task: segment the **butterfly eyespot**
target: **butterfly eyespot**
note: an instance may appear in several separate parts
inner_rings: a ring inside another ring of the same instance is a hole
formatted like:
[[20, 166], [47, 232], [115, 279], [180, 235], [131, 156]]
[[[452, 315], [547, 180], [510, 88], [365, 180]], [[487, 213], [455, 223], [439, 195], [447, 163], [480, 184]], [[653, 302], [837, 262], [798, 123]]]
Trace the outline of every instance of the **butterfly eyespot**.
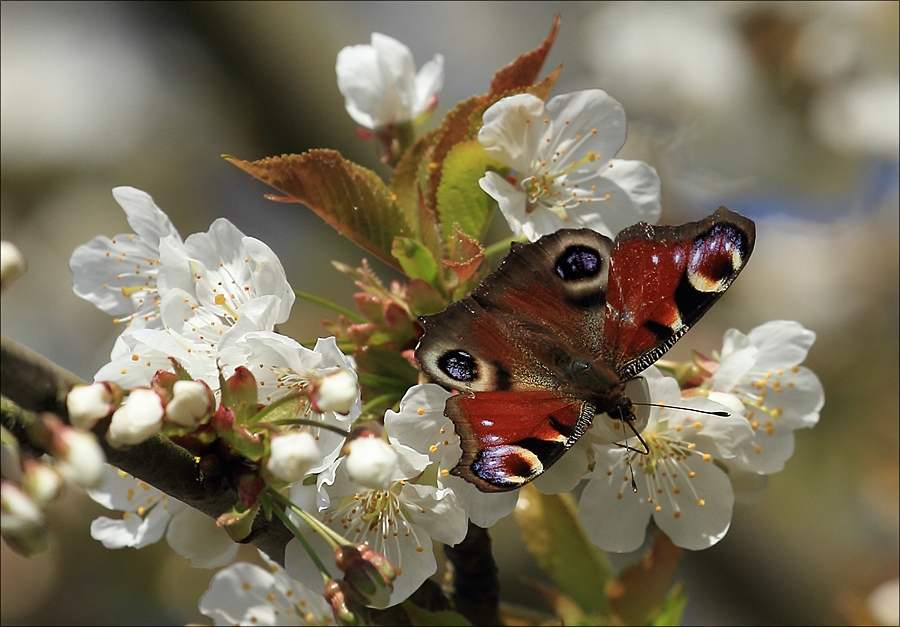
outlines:
[[746, 237], [742, 232], [727, 224], [714, 225], [704, 236], [696, 237], [692, 245], [687, 270], [687, 278], [694, 289], [706, 293], [724, 291], [745, 262], [741, 253], [747, 248]]
[[452, 379], [462, 382], [472, 382], [478, 379], [478, 371], [475, 359], [469, 353], [459, 350], [453, 350], [445, 353], [438, 359], [438, 366], [442, 372]]
[[565, 281], [579, 281], [584, 279], [596, 277], [602, 271], [602, 258], [598, 250], [584, 245], [576, 245], [567, 247], [557, 259], [555, 266], [556, 273]]

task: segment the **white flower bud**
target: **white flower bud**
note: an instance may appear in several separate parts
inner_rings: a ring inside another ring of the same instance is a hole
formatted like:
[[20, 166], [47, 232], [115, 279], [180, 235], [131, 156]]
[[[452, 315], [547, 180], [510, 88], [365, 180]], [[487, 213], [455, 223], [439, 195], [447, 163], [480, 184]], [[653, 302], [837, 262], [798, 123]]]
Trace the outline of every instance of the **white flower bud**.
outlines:
[[166, 418], [171, 422], [184, 427], [191, 427], [199, 425], [204, 417], [209, 414], [210, 406], [210, 398], [207, 387], [198, 381], [179, 380], [173, 385], [173, 399], [166, 405]]
[[43, 515], [40, 509], [29, 496], [13, 483], [3, 480], [0, 484], [0, 529], [5, 533], [18, 534], [26, 532], [35, 527], [43, 527], [44, 521]]
[[113, 397], [107, 384], [99, 382], [93, 384], [74, 387], [68, 394], [66, 400], [70, 424], [79, 429], [88, 430], [92, 429], [98, 421], [108, 416], [112, 409]]
[[16, 246], [10, 242], [6, 241], [0, 241], [0, 286], [6, 287], [25, 273], [26, 267], [26, 263], [24, 257]]
[[359, 389], [356, 377], [346, 368], [323, 377], [319, 382], [313, 396], [312, 401], [314, 410], [318, 412], [332, 411], [344, 415], [348, 414], [353, 405], [359, 396]]
[[291, 483], [301, 480], [311, 468], [323, 461], [314, 437], [309, 431], [293, 431], [271, 438], [271, 454], [267, 464], [268, 470], [278, 478]]
[[709, 400], [713, 401], [725, 407], [733, 414], [740, 416], [744, 416], [746, 410], [745, 407], [739, 398], [731, 394], [715, 391], [709, 391], [708, 396]]
[[347, 455], [345, 463], [348, 473], [353, 481], [366, 487], [377, 490], [389, 489], [398, 470], [398, 455], [391, 445], [377, 437], [358, 437], [347, 444]]
[[138, 444], [151, 437], [161, 429], [164, 410], [160, 397], [156, 392], [149, 389], [142, 388], [133, 390], [127, 399], [126, 403], [113, 414], [108, 435], [110, 445], [118, 447]]
[[103, 476], [104, 464], [106, 460], [102, 449], [92, 433], [66, 427], [60, 431], [59, 437], [63, 445], [60, 450], [54, 453], [57, 469], [64, 478], [69, 481], [85, 488], [95, 488], [101, 483]]
[[6, 543], [15, 551], [22, 555], [29, 556], [50, 549], [50, 538], [49, 533], [44, 525], [44, 519], [41, 511], [28, 495], [13, 483], [3, 480], [0, 484], [0, 530]]
[[45, 505], [58, 498], [62, 490], [63, 484], [63, 479], [57, 470], [39, 460], [26, 460], [23, 476], [23, 484], [28, 493], [36, 504]]

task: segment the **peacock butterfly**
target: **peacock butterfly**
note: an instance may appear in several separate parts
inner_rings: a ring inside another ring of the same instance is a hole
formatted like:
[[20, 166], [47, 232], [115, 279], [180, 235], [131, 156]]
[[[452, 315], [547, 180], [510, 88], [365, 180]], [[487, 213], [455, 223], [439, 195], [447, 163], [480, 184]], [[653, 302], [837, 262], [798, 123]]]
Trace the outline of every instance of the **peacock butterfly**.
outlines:
[[683, 336], [728, 288], [746, 264], [755, 244], [754, 222], [722, 207], [703, 220], [678, 226], [656, 226], [641, 222], [622, 230], [614, 241], [590, 229], [563, 229], [529, 244], [516, 243], [498, 269], [486, 277], [469, 296], [448, 306], [443, 312], [420, 319], [425, 331], [415, 353], [423, 371], [441, 385], [462, 392], [447, 399], [444, 414], [453, 421], [464, 453], [452, 472], [490, 493], [518, 488], [542, 474], [567, 451], [590, 426], [597, 413], [634, 424], [633, 404], [624, 391], [625, 383], [655, 362]]

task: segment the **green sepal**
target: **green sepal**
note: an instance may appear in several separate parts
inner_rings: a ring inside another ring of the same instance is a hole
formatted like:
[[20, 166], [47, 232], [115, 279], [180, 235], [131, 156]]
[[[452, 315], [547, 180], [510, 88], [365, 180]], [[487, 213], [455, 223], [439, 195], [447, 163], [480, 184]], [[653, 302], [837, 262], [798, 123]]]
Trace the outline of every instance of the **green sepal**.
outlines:
[[234, 415], [234, 427], [250, 424], [252, 419], [258, 412], [258, 406], [257, 383], [252, 373], [246, 367], [240, 366], [235, 369], [235, 373], [225, 381], [220, 373], [220, 388], [222, 392], [222, 406], [231, 410]]
[[294, 393], [280, 399], [265, 407], [255, 415], [252, 418], [249, 423], [255, 425], [262, 423], [279, 424], [285, 424], [289, 421], [295, 420], [299, 416], [306, 411], [309, 405], [308, 397], [299, 393]]
[[259, 504], [249, 508], [241, 503], [237, 503], [233, 509], [220, 515], [216, 521], [218, 526], [223, 527], [233, 541], [240, 542], [248, 537], [252, 529], [252, 525], [259, 508]]

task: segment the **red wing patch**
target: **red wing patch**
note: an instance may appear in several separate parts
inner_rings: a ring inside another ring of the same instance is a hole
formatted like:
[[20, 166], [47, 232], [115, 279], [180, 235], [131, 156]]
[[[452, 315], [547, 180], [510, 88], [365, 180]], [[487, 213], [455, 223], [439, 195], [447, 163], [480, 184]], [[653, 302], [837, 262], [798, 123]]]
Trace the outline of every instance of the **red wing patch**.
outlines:
[[641, 224], [630, 227], [618, 235], [611, 262], [604, 328], [606, 359], [623, 379], [630, 378], [654, 362], [694, 325], [731, 284], [743, 268], [752, 250], [755, 238], [755, 228], [752, 222], [723, 208], [704, 220], [675, 227], [657, 227]]
[[463, 452], [461, 459], [451, 473], [472, 482], [483, 491], [505, 491], [520, 487], [546, 470], [576, 441], [591, 424], [595, 411], [587, 402], [551, 391], [536, 390], [509, 392], [483, 392], [457, 395], [447, 401], [445, 413], [455, 424]]

